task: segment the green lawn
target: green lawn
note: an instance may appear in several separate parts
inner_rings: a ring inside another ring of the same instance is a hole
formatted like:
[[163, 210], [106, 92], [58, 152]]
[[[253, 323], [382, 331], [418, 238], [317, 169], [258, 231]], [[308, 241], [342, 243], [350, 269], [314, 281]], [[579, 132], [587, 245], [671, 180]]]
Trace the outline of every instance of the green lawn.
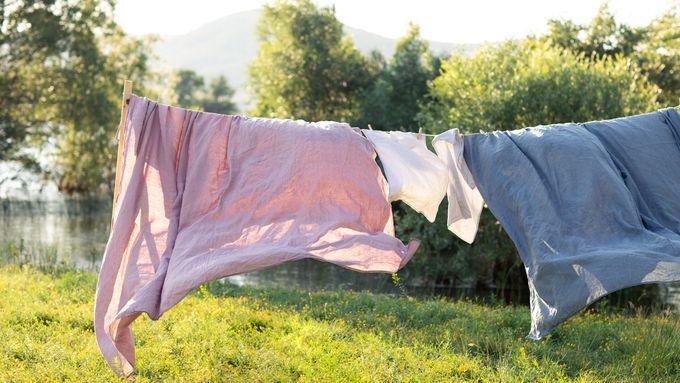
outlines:
[[[434, 382], [467, 381], [480, 382], [595, 381], [680, 382], [680, 317], [676, 314], [624, 315], [613, 313], [584, 313], [563, 324], [542, 342], [523, 340], [529, 326], [528, 307], [480, 305], [472, 302], [388, 297], [366, 293], [337, 292], [317, 293], [279, 289], [254, 289], [214, 283], [200, 289], [156, 322], [141, 318], [133, 325], [136, 333], [138, 382], [156, 381], [285, 382], [289, 381], [364, 382]], [[68, 270], [44, 272], [30, 266], [8, 265], [0, 268], [0, 382], [80, 381], [84, 382], [117, 381], [98, 351], [93, 332], [92, 315], [96, 276], [91, 273]]]

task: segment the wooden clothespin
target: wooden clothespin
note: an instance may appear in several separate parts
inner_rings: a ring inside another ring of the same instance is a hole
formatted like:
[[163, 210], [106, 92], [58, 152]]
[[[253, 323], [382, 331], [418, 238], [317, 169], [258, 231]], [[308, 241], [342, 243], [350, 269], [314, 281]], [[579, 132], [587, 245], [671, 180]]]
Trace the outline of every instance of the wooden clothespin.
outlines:
[[372, 126], [370, 125], [372, 124], [369, 124], [367, 125], [370, 130], [373, 130]]
[[121, 181], [122, 171], [122, 161], [125, 136], [125, 125], [129, 102], [132, 92], [132, 81], [128, 80], [124, 80], [124, 85], [121, 106], [121, 118], [116, 137], [118, 141], [117, 158], [114, 184], [113, 203], [113, 211], [115, 211], [119, 185]]
[[417, 136], [417, 137], [419, 140], [422, 136], [423, 132], [423, 128], [421, 127], [420, 126]]

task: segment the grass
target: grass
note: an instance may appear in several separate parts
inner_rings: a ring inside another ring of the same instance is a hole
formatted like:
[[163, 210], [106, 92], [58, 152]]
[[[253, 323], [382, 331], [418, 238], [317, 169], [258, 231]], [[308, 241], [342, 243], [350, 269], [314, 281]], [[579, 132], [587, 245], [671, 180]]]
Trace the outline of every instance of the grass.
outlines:
[[[382, 296], [368, 293], [334, 292], [311, 293], [293, 290], [244, 288], [220, 283], [212, 283], [202, 287], [155, 323], [143, 316], [134, 323], [137, 348], [137, 381], [302, 382], [441, 382], [460, 381], [483, 382], [680, 382], [680, 317], [676, 314], [660, 313], [628, 315], [590, 311], [572, 318], [541, 342], [524, 340], [530, 322], [527, 307], [485, 306], [471, 302]], [[117, 381], [99, 353], [94, 337], [92, 319], [96, 274], [66, 269], [40, 269], [30, 265], [3, 265], [0, 271], [0, 382], [86, 381], [91, 382]]]

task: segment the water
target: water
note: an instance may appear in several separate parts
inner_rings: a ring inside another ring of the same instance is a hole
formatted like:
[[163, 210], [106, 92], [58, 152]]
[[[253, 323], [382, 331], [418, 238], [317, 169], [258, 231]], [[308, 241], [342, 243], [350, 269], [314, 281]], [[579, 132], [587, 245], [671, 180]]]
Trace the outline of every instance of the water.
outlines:
[[[55, 199], [48, 201], [28, 201], [0, 199], [0, 246], [21, 246], [37, 253], [49, 250], [56, 251], [56, 258], [67, 261], [81, 268], [95, 270], [99, 269], [110, 230], [111, 216], [111, 203], [109, 199]], [[239, 285], [246, 285], [272, 287], [291, 287], [310, 290], [334, 290], [338, 289], [369, 290], [374, 292], [398, 294], [403, 292], [405, 287], [394, 283], [391, 276], [386, 274], [370, 274], [353, 272], [330, 264], [311, 260], [304, 260], [284, 264], [273, 268], [226, 278], [227, 281]], [[417, 289], [413, 288], [406, 293], [411, 293]]]
[[[16, 200], [0, 199], [0, 246], [23, 247], [29, 253], [40, 255], [52, 252], [57, 260], [64, 260], [81, 268], [98, 271], [110, 230], [111, 210], [111, 203], [109, 199], [78, 199], [54, 198], [48, 201]], [[413, 282], [423, 279], [405, 269], [399, 272], [400, 282], [395, 282], [392, 275], [381, 273], [361, 273], [352, 271], [327, 263], [311, 260], [302, 260], [287, 263], [268, 269], [225, 278], [228, 282], [240, 285], [268, 287], [288, 287], [313, 291], [326, 290], [344, 290], [367, 291], [389, 294], [428, 295], [440, 295], [456, 297], [471, 296], [478, 298], [489, 298], [494, 291], [473, 290], [464, 286], [456, 287], [422, 287]], [[523, 301], [527, 300], [526, 294], [519, 294]]]
[[[78, 199], [54, 198], [48, 201], [16, 200], [0, 199], [0, 246], [22, 247], [40, 256], [47, 254], [48, 261], [63, 260], [82, 268], [98, 272], [110, 229], [111, 211], [111, 199]], [[471, 289], [465, 286], [447, 287], [426, 287], [418, 284], [423, 278], [407, 267], [398, 273], [399, 282], [394, 282], [392, 275], [377, 273], [360, 273], [347, 270], [331, 264], [310, 260], [303, 260], [284, 264], [268, 269], [225, 278], [228, 282], [240, 285], [295, 288], [313, 291], [324, 290], [351, 290], [400, 295], [405, 294], [418, 296], [429, 295], [449, 296], [458, 298], [467, 297], [483, 300], [497, 300], [494, 290]], [[680, 308], [680, 284], [640, 287], [635, 296], [644, 296], [646, 300], [633, 299], [637, 304], [662, 303]], [[527, 290], [506, 292], [502, 298], [507, 303], [528, 304]], [[636, 290], [625, 289], [624, 294], [610, 296], [609, 300], [615, 305], [625, 305], [631, 298], [625, 293]]]
[[68, 261], [81, 268], [98, 269], [109, 234], [111, 204], [105, 201], [97, 200], [64, 200], [42, 201], [18, 201], [0, 200], [0, 243], [11, 243], [18, 244], [23, 242], [24, 246], [39, 251], [49, 248], [55, 249], [59, 258]]

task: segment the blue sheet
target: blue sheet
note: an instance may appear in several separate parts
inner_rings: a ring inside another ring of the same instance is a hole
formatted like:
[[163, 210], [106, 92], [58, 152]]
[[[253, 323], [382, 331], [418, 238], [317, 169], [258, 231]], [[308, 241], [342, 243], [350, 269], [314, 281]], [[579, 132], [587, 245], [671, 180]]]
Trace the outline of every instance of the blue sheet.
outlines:
[[657, 112], [617, 119], [579, 124], [562, 124], [529, 128], [512, 131], [465, 135], [464, 140], [464, 157], [477, 185], [489, 208], [502, 224], [514, 242], [525, 266], [529, 282], [532, 325], [528, 338], [540, 339], [556, 326], [599, 298], [614, 291], [637, 284], [680, 281], [680, 117], [675, 109], [665, 109]]

